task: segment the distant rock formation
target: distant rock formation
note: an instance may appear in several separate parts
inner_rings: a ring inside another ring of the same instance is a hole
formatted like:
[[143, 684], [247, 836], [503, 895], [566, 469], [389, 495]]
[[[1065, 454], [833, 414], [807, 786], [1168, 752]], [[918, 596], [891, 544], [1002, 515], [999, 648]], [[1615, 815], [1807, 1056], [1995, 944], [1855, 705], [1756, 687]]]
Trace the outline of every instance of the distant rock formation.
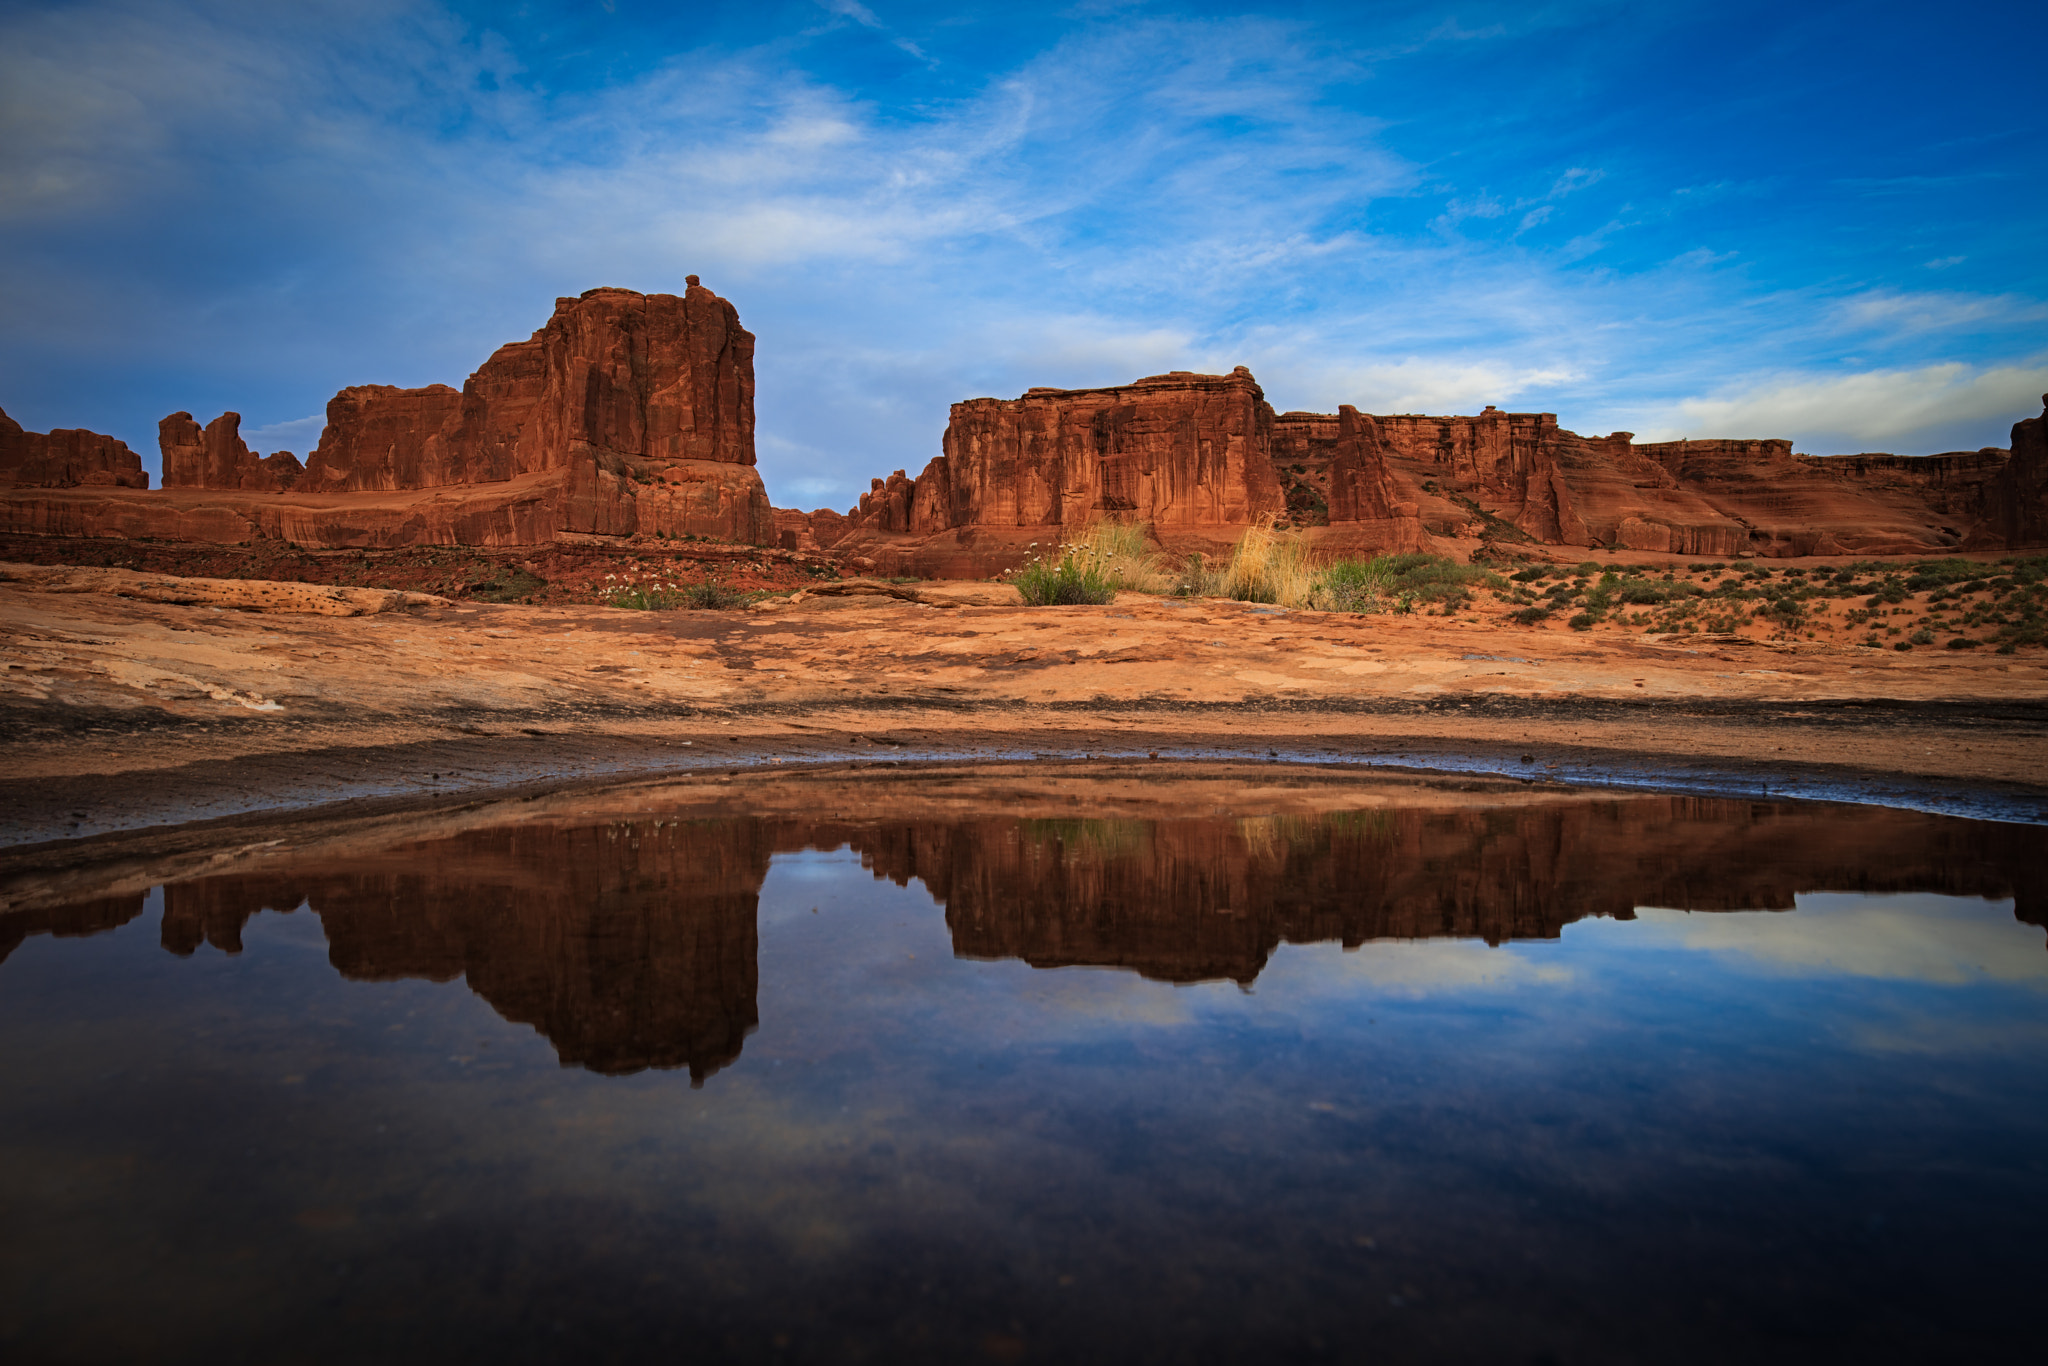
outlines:
[[53, 536], [147, 536], [234, 544], [269, 537], [316, 547], [536, 546], [562, 535], [683, 535], [833, 554], [861, 570], [976, 578], [1015, 568], [1099, 517], [1145, 522], [1165, 550], [1221, 552], [1262, 517], [1301, 529], [1322, 554], [1425, 550], [1507, 553], [1628, 551], [1709, 558], [1932, 554], [2048, 548], [2048, 414], [2015, 425], [2012, 448], [1924, 456], [1796, 454], [1785, 439], [1708, 439], [1636, 444], [1628, 431], [1590, 438], [1559, 427], [1555, 414], [1486, 410], [1470, 416], [1275, 413], [1246, 367], [1221, 376], [1176, 372], [1100, 389], [1032, 388], [1016, 399], [975, 398], [954, 404], [940, 451], [915, 478], [897, 469], [845, 512], [771, 509], [755, 466], [753, 338], [731, 305], [691, 277], [682, 296], [602, 288], [558, 300], [551, 320], [529, 339], [501, 346], [461, 387], [350, 386], [329, 402], [323, 436], [303, 464], [289, 451], [260, 457], [244, 444], [235, 412], [204, 426], [182, 411], [159, 424], [165, 488], [150, 494], [138, 458], [116, 439], [78, 430], [28, 434], [0, 412], [0, 531]]
[[0, 409], [0, 488], [148, 488], [148, 473], [142, 469], [139, 456], [118, 439], [83, 429], [56, 429], [46, 434], [30, 432]]
[[328, 405], [326, 429], [308, 461], [308, 492], [382, 491], [497, 482], [551, 470], [594, 466], [614, 476], [637, 478], [678, 461], [754, 466], [754, 336], [741, 327], [734, 306], [691, 279], [682, 297], [603, 287], [557, 301], [554, 316], [531, 339], [501, 346], [458, 391], [441, 384], [411, 390], [375, 385], [343, 388]]
[[1636, 444], [1628, 431], [1588, 438], [1559, 427], [1554, 414], [1487, 410], [1475, 416], [1366, 415], [1347, 405], [1334, 414], [1271, 411], [1251, 374], [1241, 366], [1229, 376], [1166, 375], [1113, 389], [1029, 391], [1017, 401], [978, 399], [954, 405], [942, 453], [915, 480], [897, 470], [845, 514], [810, 513], [809, 529], [817, 542], [896, 572], [981, 575], [1010, 569], [1082, 524], [1103, 517], [1149, 522], [1163, 547], [1188, 551], [1226, 544], [1257, 517], [1278, 514], [1326, 553], [1525, 545], [1713, 557], [1939, 554], [1960, 549], [2015, 550], [2048, 545], [2048, 463], [2038, 418], [2014, 427], [2014, 447], [1920, 457], [1873, 454], [1818, 457], [1793, 453], [1790, 441], [1715, 439]]
[[2043, 394], [2043, 415], [2022, 420], [2012, 428], [2010, 458], [1987, 484], [1983, 494], [1984, 515], [1970, 538], [1969, 548], [2000, 549], [2048, 545], [2048, 394]]
[[[1075, 390], [1033, 388], [1016, 400], [981, 398], [954, 404], [941, 453], [913, 480], [899, 470], [864, 495], [835, 541], [813, 514], [817, 540], [918, 573], [981, 575], [1015, 565], [1040, 543], [1104, 516], [1147, 522], [1164, 545], [1203, 550], [1228, 545], [1245, 525], [1289, 510], [1275, 466], [1276, 417], [1249, 369], [1239, 367], [1227, 376], [1174, 372], [1115, 387]], [[1344, 506], [1373, 524], [1352, 529], [1389, 548], [1419, 548], [1424, 539], [1412, 505], [1403, 506], [1374, 445], [1364, 439], [1354, 411], [1343, 431], [1303, 438], [1327, 444], [1326, 463], [1343, 447]]]
[[159, 422], [159, 445], [162, 461], [162, 488], [201, 488], [258, 492], [280, 492], [296, 486], [305, 469], [294, 453], [282, 451], [263, 458], [250, 451], [239, 435], [240, 414], [226, 411], [202, 430], [190, 413], [178, 411]]
[[326, 428], [303, 466], [290, 452], [259, 458], [242, 443], [238, 414], [225, 413], [202, 429], [189, 413], [172, 414], [159, 425], [166, 492], [146, 498], [13, 497], [0, 502], [0, 530], [48, 535], [162, 537], [235, 543], [266, 536], [322, 547], [386, 547], [416, 544], [533, 545], [564, 533], [697, 535], [761, 546], [775, 540], [774, 517], [755, 466], [753, 338], [731, 305], [690, 276], [683, 296], [604, 288], [557, 300], [553, 317], [529, 339], [501, 347], [457, 390], [441, 384], [413, 390], [371, 384], [345, 388], [328, 404]]

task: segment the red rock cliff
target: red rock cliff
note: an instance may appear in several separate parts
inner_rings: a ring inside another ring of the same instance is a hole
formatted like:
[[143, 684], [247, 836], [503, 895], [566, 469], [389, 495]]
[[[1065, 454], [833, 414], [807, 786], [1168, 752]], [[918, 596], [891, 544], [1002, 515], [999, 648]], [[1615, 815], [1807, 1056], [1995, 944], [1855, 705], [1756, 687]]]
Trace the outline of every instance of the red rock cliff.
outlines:
[[699, 462], [754, 466], [754, 336], [741, 327], [734, 306], [691, 279], [683, 297], [603, 287], [556, 301], [554, 316], [531, 339], [502, 346], [457, 391], [442, 384], [409, 390], [382, 385], [345, 388], [328, 405], [328, 425], [309, 462], [305, 491], [395, 490], [505, 481], [521, 475], [596, 463], [618, 473], [640, 462]]
[[774, 519], [754, 463], [753, 336], [740, 326], [735, 309], [690, 276], [684, 296], [599, 288], [558, 302], [549, 323], [527, 340], [500, 347], [459, 391], [441, 384], [412, 390], [373, 385], [343, 388], [329, 404], [327, 428], [303, 470], [288, 452], [259, 460], [240, 440], [238, 415], [224, 414], [202, 430], [188, 413], [173, 414], [159, 425], [168, 492], [148, 497], [14, 496], [0, 502], [0, 531], [59, 536], [154, 536], [233, 543], [268, 536], [321, 547], [389, 547], [422, 544], [502, 546], [542, 544], [561, 534], [691, 534], [760, 546], [776, 539]]
[[2018, 549], [2048, 546], [2048, 395], [2043, 395], [2044, 414], [2017, 422], [2012, 429], [2010, 458], [1984, 489], [1984, 514], [1970, 538], [1969, 548], [1994, 549]]
[[225, 412], [202, 430], [189, 412], [177, 412], [159, 421], [159, 438], [164, 488], [203, 488], [276, 493], [293, 487], [303, 475], [303, 465], [292, 452], [278, 452], [268, 457], [257, 457], [239, 437], [240, 414]]
[[46, 434], [29, 432], [0, 409], [0, 487], [35, 488], [119, 487], [146, 490], [149, 476], [141, 467], [139, 456], [116, 438], [81, 429], [56, 429]]
[[[899, 470], [864, 494], [839, 544], [917, 572], [984, 574], [1022, 562], [1034, 542], [1051, 543], [1066, 531], [1105, 517], [1144, 522], [1168, 548], [1206, 549], [1234, 539], [1238, 530], [1263, 517], [1285, 515], [1290, 508], [1275, 463], [1276, 418], [1249, 370], [1240, 366], [1227, 376], [1176, 372], [1123, 386], [1076, 390], [1035, 388], [1015, 400], [973, 399], [953, 405], [942, 451], [914, 481]], [[1391, 482], [1371, 434], [1354, 413], [1337, 420], [1321, 462], [1343, 472], [1343, 507], [1359, 535], [1384, 548], [1413, 548], [1422, 541], [1419, 524]]]

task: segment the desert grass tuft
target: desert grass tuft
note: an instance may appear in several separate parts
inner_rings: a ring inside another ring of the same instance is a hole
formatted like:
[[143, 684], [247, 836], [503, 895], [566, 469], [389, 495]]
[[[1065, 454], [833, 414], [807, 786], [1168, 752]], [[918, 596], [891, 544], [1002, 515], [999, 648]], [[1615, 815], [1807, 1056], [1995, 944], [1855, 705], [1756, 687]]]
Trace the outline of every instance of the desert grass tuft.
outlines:
[[1292, 607], [1308, 606], [1314, 588], [1315, 574], [1306, 540], [1300, 533], [1279, 531], [1270, 516], [1249, 527], [1239, 540], [1221, 577], [1223, 594], [1233, 599]]
[[1115, 582], [1120, 589], [1149, 593], [1161, 593], [1169, 590], [1172, 580], [1149, 543], [1149, 524], [1101, 520], [1082, 526], [1065, 547], [1082, 567], [1095, 569]]
[[618, 585], [601, 590], [600, 599], [605, 605], [632, 610], [657, 611], [684, 610], [735, 610], [746, 606], [761, 595], [712, 580], [693, 583], [667, 583], [656, 581]]
[[1010, 580], [1030, 605], [1108, 604], [1119, 590], [1158, 593], [1170, 591], [1174, 583], [1148, 545], [1146, 524], [1101, 520], [1079, 527], [1074, 536], [1058, 545], [1056, 553], [1037, 556]]

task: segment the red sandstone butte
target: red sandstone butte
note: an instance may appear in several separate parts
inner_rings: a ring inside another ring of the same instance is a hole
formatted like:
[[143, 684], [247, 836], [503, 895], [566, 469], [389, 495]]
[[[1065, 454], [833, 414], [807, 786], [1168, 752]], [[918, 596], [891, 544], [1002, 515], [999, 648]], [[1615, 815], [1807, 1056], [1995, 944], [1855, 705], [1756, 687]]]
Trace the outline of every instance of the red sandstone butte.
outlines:
[[279, 452], [263, 458], [250, 451], [239, 435], [240, 414], [225, 412], [202, 430], [189, 412], [177, 412], [159, 421], [159, 447], [162, 459], [162, 487], [275, 492], [292, 488], [303, 475], [303, 465], [292, 452]]
[[557, 301], [552, 319], [529, 339], [501, 346], [458, 390], [440, 384], [412, 390], [370, 384], [342, 389], [328, 405], [326, 428], [302, 470], [288, 452], [258, 460], [240, 440], [237, 414], [224, 414], [202, 430], [188, 413], [173, 414], [159, 426], [166, 489], [146, 497], [18, 496], [0, 500], [0, 530], [43, 535], [161, 537], [233, 543], [266, 536], [321, 547], [387, 547], [417, 544], [534, 545], [564, 533], [697, 535], [766, 545], [776, 529], [754, 462], [754, 337], [741, 326], [735, 308], [690, 276], [683, 296], [600, 288]]
[[[1288, 509], [1274, 465], [1275, 415], [1250, 371], [1241, 366], [1226, 376], [1175, 372], [1113, 387], [1073, 390], [1033, 388], [1015, 400], [980, 398], [954, 404], [940, 454], [913, 480], [900, 471], [874, 484], [836, 538], [823, 513], [811, 515], [818, 542], [922, 574], [978, 576], [1012, 566], [1068, 531], [1106, 516], [1146, 522], [1163, 545], [1176, 550], [1211, 550], [1229, 545], [1245, 525]], [[1380, 548], [1419, 548], [1424, 542], [1419, 521], [1387, 479], [1383, 461], [1352, 415], [1351, 426], [1327, 434], [1325, 460], [1343, 467], [1349, 507], [1371, 522], [1352, 529]]]
[[148, 488], [148, 474], [141, 468], [140, 457], [117, 438], [81, 429], [56, 429], [46, 434], [27, 431], [0, 409], [0, 488], [66, 489], [73, 488]]
[[809, 514], [808, 528], [817, 543], [898, 571], [978, 575], [1012, 567], [1078, 525], [1103, 516], [1150, 522], [1162, 546], [1179, 551], [1221, 546], [1258, 516], [1281, 513], [1325, 553], [1515, 545], [1710, 556], [1906, 555], [2048, 546], [2048, 419], [2029, 419], [2014, 427], [2013, 447], [1919, 457], [1873, 454], [1818, 457], [1796, 454], [1785, 439], [1714, 439], [1636, 444], [1628, 431], [1587, 438], [1559, 427], [1554, 414], [1486, 411], [1473, 416], [1272, 413], [1250, 373], [1241, 366], [1228, 377], [1173, 373], [1113, 389], [1032, 389], [1015, 401], [978, 399], [954, 405], [942, 454], [913, 480], [900, 470], [874, 485], [845, 519], [826, 511]]
[[2043, 394], [2043, 415], [2018, 422], [2012, 429], [2010, 458], [1986, 486], [1983, 499], [1984, 515], [1970, 536], [1970, 549], [2002, 549], [2048, 545], [2048, 394]]

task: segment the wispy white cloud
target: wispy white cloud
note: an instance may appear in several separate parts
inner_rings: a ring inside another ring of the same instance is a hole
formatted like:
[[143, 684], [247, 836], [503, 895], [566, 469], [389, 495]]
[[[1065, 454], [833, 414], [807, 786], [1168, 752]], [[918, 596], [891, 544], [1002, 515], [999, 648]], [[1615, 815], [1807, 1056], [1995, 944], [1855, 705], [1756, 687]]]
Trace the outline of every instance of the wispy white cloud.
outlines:
[[1844, 329], [1868, 329], [1907, 335], [1981, 328], [1988, 325], [2009, 326], [2048, 321], [2048, 304], [2011, 295], [1985, 295], [1956, 292], [1908, 292], [1880, 289], [1861, 292], [1839, 302], [1834, 311]]
[[1848, 440], [1862, 449], [1912, 450], [1925, 433], [2002, 419], [2007, 423], [2036, 412], [2038, 396], [2048, 388], [2048, 356], [2019, 365], [1978, 368], [1957, 361], [1901, 370], [1873, 370], [1837, 375], [1794, 374], [1760, 377], [1707, 397], [1689, 398], [1643, 413], [1639, 440], [1665, 440], [1724, 434], [1791, 437], [1815, 453], [1833, 453], [1828, 444]]
[[1569, 383], [1577, 377], [1569, 368], [1525, 368], [1507, 360], [1410, 358], [1392, 362], [1327, 369], [1298, 368], [1279, 358], [1261, 366], [1269, 392], [1315, 395], [1307, 401], [1325, 412], [1344, 402], [1373, 413], [1474, 413], [1487, 405], [1506, 405], [1519, 397]]
[[1758, 970], [1802, 976], [1853, 976], [1957, 985], [1996, 981], [2048, 989], [2048, 950], [2041, 928], [2015, 920], [2011, 903], [1927, 894], [1802, 894], [1793, 913], [1704, 913], [1647, 909], [1637, 913], [1646, 933], [1671, 938], [1686, 947], [1734, 958]]
[[242, 439], [255, 452], [270, 454], [282, 449], [298, 454], [309, 452], [318, 442], [326, 421], [324, 413], [242, 430]]
[[817, 0], [818, 4], [828, 12], [883, 34], [897, 47], [920, 60], [929, 60], [925, 52], [915, 43], [895, 33], [871, 9], [855, 0]]

